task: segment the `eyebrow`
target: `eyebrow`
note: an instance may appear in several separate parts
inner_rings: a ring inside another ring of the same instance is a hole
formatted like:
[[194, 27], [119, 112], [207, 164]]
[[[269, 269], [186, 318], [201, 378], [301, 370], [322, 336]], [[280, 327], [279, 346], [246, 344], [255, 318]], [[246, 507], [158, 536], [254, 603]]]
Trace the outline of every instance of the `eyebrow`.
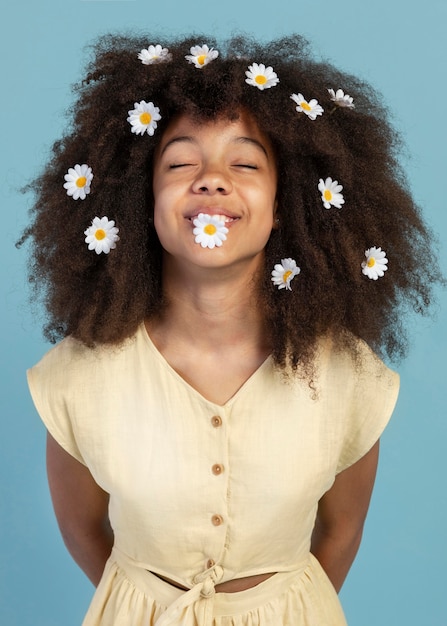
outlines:
[[166, 143], [166, 144], [162, 149], [160, 153], [160, 156], [162, 156], [168, 148], [172, 145], [176, 143], [183, 142], [196, 143], [194, 138], [190, 136], [177, 136], [179, 137], [174, 137]]
[[[267, 158], [269, 158], [268, 152], [263, 144], [259, 141], [250, 137], [243, 136], [239, 137], [235, 137], [230, 143], [245, 144], [253, 145], [259, 149], [264, 153]], [[193, 144], [197, 143], [193, 136], [177, 136], [179, 137], [174, 137], [167, 142], [160, 152], [161, 157], [169, 147], [176, 143], [180, 143], [184, 142]]]
[[259, 141], [250, 137], [241, 136], [234, 139], [234, 143], [248, 144], [252, 145], [260, 149], [264, 153], [267, 158], [269, 157], [268, 153], [264, 145]]

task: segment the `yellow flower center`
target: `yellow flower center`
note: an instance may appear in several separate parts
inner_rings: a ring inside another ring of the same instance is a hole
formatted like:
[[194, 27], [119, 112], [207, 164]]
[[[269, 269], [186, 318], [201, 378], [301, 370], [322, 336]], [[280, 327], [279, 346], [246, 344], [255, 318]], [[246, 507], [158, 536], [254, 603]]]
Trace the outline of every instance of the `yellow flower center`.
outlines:
[[376, 261], [374, 257], [370, 257], [367, 262], [367, 266], [370, 268], [374, 266], [376, 263]]
[[290, 276], [291, 276], [292, 272], [291, 270], [287, 270], [283, 275], [283, 282], [286, 283]]
[[106, 236], [106, 232], [102, 229], [97, 229], [95, 233], [95, 238], [98, 240], [103, 240]]
[[258, 84], [263, 85], [267, 82], [267, 79], [265, 75], [257, 75], [255, 78], [255, 82]]
[[207, 55], [203, 54], [197, 57], [197, 61], [199, 64], [200, 65], [204, 65], [206, 60], [206, 56]]
[[309, 111], [312, 109], [306, 101], [302, 101], [300, 104], [301, 108], [305, 110], [305, 111]]
[[148, 112], [144, 112], [140, 115], [139, 119], [141, 123], [141, 124], [146, 125], [150, 124], [152, 117], [150, 113]]
[[80, 176], [76, 181], [76, 186], [80, 188], [81, 188], [85, 186], [87, 181], [86, 177], [82, 176]]
[[325, 189], [324, 194], [323, 194], [326, 201], [331, 201], [333, 196], [332, 197], [332, 193], [329, 189]]
[[207, 224], [204, 228], [204, 232], [208, 235], [213, 235], [216, 233], [217, 229], [215, 225], [211, 224]]

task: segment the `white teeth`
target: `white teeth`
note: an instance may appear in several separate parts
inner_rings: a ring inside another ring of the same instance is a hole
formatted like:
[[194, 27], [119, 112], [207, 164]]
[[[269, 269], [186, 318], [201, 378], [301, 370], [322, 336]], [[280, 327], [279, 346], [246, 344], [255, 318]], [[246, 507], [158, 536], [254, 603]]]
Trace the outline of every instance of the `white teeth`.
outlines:
[[233, 221], [233, 218], [231, 218], [225, 215], [214, 215], [215, 218], [224, 223], [229, 223], [227, 222]]
[[[209, 217], [213, 217], [223, 223], [228, 223], [233, 221], [237, 218], [233, 218], [226, 215], [220, 214], [216, 214]], [[198, 216], [193, 216], [195, 217], [190, 217], [188, 218], [191, 222]], [[204, 215], [210, 215], [205, 213], [204, 213]]]

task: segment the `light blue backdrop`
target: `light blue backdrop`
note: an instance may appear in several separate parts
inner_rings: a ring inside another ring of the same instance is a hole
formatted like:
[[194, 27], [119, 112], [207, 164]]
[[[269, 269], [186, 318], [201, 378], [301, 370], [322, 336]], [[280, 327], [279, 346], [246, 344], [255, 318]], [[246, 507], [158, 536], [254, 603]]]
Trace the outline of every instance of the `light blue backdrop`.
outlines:
[[[86, 57], [82, 48], [97, 35], [108, 30], [127, 29], [171, 33], [199, 31], [228, 35], [233, 29], [247, 31], [264, 40], [295, 30], [310, 38], [316, 51], [344, 69], [365, 77], [384, 94], [398, 128], [405, 134], [411, 159], [405, 157], [410, 184], [433, 229], [443, 238], [447, 228], [446, 213], [445, 159], [447, 93], [445, 81], [447, 4], [442, 0], [419, 2], [376, 0], [367, 4], [352, 0], [260, 3], [256, 0], [228, 0], [216, 6], [214, 2], [119, 0], [16, 0], [2, 7], [1, 46], [1, 215], [4, 228], [0, 267], [2, 284], [0, 309], [2, 341], [0, 472], [0, 623], [9, 626], [79, 626], [93, 589], [65, 552], [54, 520], [46, 484], [44, 461], [44, 430], [31, 404], [25, 381], [25, 369], [36, 362], [48, 347], [40, 335], [40, 318], [29, 308], [25, 267], [26, 254], [13, 246], [26, 221], [30, 200], [16, 191], [40, 169], [52, 141], [61, 133], [64, 123], [63, 112], [71, 100], [69, 85], [80, 77]], [[412, 347], [409, 358], [399, 368], [402, 378], [401, 397], [393, 419], [383, 438], [381, 465], [362, 548], [341, 596], [351, 626], [446, 626], [447, 503], [445, 481], [447, 476], [446, 451], [446, 294], [442, 292], [437, 320], [433, 323], [410, 320]], [[441, 251], [442, 266], [447, 269], [445, 245]]]

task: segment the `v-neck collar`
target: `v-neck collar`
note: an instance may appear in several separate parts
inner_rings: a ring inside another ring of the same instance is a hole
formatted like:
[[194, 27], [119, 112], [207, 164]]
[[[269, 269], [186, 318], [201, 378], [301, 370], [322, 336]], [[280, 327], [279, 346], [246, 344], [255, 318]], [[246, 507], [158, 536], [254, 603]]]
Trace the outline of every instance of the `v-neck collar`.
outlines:
[[244, 382], [234, 394], [223, 404], [219, 404], [207, 398], [192, 385], [187, 381], [174, 369], [155, 345], [150, 336], [143, 321], [140, 327], [140, 331], [143, 335], [143, 339], [162, 366], [169, 371], [172, 376], [192, 393], [208, 404], [221, 409], [227, 408], [237, 400], [251, 385], [271, 363], [272, 356], [268, 355], [264, 361], [259, 366]]

